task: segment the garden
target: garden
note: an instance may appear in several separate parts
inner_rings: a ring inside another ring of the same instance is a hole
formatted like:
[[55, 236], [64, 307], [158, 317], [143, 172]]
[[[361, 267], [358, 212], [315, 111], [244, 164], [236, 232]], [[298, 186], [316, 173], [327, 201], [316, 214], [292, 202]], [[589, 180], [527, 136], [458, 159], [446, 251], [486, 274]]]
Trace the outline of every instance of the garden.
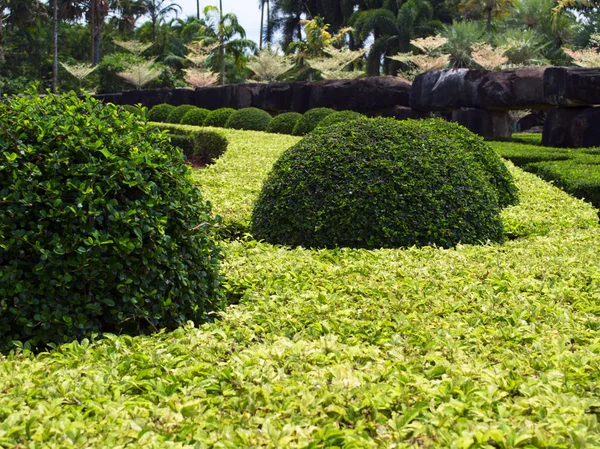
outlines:
[[[0, 132], [0, 246], [1, 340], [5, 350], [0, 359], [0, 447], [287, 448], [447, 447], [452, 448], [599, 448], [600, 294], [597, 194], [597, 151], [541, 148], [538, 135], [516, 135], [510, 142], [485, 142], [458, 126], [439, 121], [409, 122], [351, 117], [303, 136], [219, 127], [150, 123], [117, 107], [69, 96], [13, 99]], [[194, 148], [209, 138], [219, 150], [191, 169], [168, 135]], [[412, 233], [389, 213], [389, 202], [373, 202], [378, 197], [402, 199], [404, 219], [430, 226]], [[321, 184], [329, 167], [344, 175]], [[422, 174], [395, 181], [405, 169]]]

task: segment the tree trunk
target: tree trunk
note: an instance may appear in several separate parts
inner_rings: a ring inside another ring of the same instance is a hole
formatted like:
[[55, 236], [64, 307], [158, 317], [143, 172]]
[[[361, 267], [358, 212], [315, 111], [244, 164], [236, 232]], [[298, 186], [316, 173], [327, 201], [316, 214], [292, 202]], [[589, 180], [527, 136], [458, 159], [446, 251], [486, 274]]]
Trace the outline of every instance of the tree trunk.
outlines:
[[197, 5], [197, 18], [199, 21], [200, 17], [200, 0], [198, 0], [196, 1]]
[[53, 68], [52, 91], [53, 93], [57, 93], [58, 75], [58, 9], [57, 0], [53, 0]]
[[490, 7], [487, 11], [487, 22], [486, 27], [488, 34], [491, 34], [491, 30], [492, 14], [492, 10]]
[[225, 53], [224, 44], [223, 13], [222, 0], [219, 0], [220, 9], [219, 10], [220, 17], [219, 26], [219, 43], [220, 45], [219, 52], [221, 60], [220, 69], [220, 75], [221, 85], [225, 85]]
[[90, 60], [93, 66], [94, 65], [95, 55], [95, 33], [96, 11], [96, 6], [97, 0], [90, 0], [90, 23], [91, 45], [91, 49]]
[[263, 41], [264, 23], [264, 14], [265, 0], [262, 0], [261, 5], [261, 10], [260, 29], [259, 47], [259, 51], [262, 50]]
[[101, 50], [100, 52], [101, 44], [101, 36], [103, 28], [103, 18], [97, 15], [97, 20], [98, 22], [95, 28], [94, 45], [94, 59], [93, 64], [95, 65], [99, 63], [101, 58]]

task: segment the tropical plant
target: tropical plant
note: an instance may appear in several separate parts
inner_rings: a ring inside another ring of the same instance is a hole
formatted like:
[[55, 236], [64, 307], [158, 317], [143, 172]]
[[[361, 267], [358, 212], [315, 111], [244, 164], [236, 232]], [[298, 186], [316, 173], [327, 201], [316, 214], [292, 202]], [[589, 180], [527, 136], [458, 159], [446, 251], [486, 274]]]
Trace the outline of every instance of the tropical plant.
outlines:
[[271, 82], [275, 81], [281, 76], [288, 72], [294, 67], [294, 63], [286, 56], [281, 54], [275, 49], [270, 47], [260, 51], [248, 61], [247, 68], [254, 73], [258, 81], [263, 82]]
[[127, 82], [133, 84], [139, 91], [142, 87], [158, 78], [161, 74], [162, 70], [156, 67], [154, 59], [136, 62], [126, 62], [124, 70], [116, 74]]
[[143, 7], [149, 16], [152, 30], [152, 41], [156, 43], [157, 37], [157, 27], [161, 20], [162, 20], [169, 14], [174, 13], [176, 16], [178, 12], [181, 12], [181, 8], [178, 3], [173, 2], [169, 2], [169, 0], [142, 0]]
[[450, 26], [445, 26], [441, 36], [447, 38], [447, 42], [443, 49], [444, 52], [450, 55], [450, 64], [452, 67], [461, 68], [473, 66], [473, 61], [471, 55], [474, 43], [482, 42], [485, 34], [485, 29], [481, 23], [472, 21], [472, 22], [461, 21], [463, 22], [455, 22]]
[[492, 18], [496, 17], [500, 17], [508, 13], [512, 4], [512, 0], [462, 0], [459, 6], [468, 17], [476, 17], [480, 15], [485, 16], [486, 22], [486, 29], [489, 35], [491, 34], [492, 26]]
[[349, 66], [365, 54], [366, 49], [353, 51], [346, 49], [338, 49], [331, 46], [322, 49], [325, 56], [307, 59], [306, 62], [311, 69], [317, 71], [323, 79], [353, 79], [363, 75], [363, 71], [353, 70], [347, 70]]

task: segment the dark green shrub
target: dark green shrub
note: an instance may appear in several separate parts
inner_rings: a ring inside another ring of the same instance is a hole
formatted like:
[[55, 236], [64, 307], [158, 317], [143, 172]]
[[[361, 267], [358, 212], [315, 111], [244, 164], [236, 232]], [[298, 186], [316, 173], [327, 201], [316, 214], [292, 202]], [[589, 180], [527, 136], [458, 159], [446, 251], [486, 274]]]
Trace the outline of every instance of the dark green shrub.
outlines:
[[205, 121], [203, 125], [205, 126], [218, 127], [225, 127], [227, 122], [229, 118], [235, 111], [235, 109], [229, 108], [221, 108], [212, 111], [208, 114]]
[[421, 125], [418, 121], [400, 121], [379, 118], [334, 125], [315, 131], [286, 151], [274, 166], [255, 205], [252, 217], [252, 230], [256, 238], [275, 244], [311, 247], [356, 247], [367, 248], [435, 245], [450, 248], [458, 243], [498, 242], [504, 240], [497, 189], [489, 181], [489, 175], [471, 151], [459, 145], [450, 145], [448, 139], [441, 138], [432, 132], [433, 127]]
[[367, 119], [364, 115], [357, 112], [347, 110], [349, 111], [341, 111], [330, 114], [318, 123], [317, 128], [327, 127], [340, 122], [347, 122], [349, 121]]
[[122, 105], [121, 108], [128, 112], [129, 112], [141, 118], [144, 118], [144, 112], [142, 108], [138, 106], [134, 105]]
[[293, 135], [299, 136], [303, 136], [314, 130], [317, 125], [324, 119], [335, 112], [333, 109], [325, 108], [316, 108], [310, 110], [303, 114], [303, 116], [296, 124], [293, 130]]
[[234, 112], [229, 118], [226, 124], [226, 128], [245, 130], [265, 131], [272, 119], [271, 115], [261, 109], [255, 108], [244, 108]]
[[99, 332], [142, 333], [180, 326], [189, 320], [200, 321], [223, 303], [218, 272], [220, 252], [212, 237], [216, 222], [192, 179], [181, 152], [170, 144], [168, 135], [129, 114], [119, 113], [117, 107], [70, 94], [65, 96], [16, 97], [0, 103], [0, 201], [0, 348], [6, 349], [13, 340], [25, 341], [38, 348]]
[[274, 117], [267, 127], [266, 131], [270, 133], [287, 134], [291, 135], [296, 124], [302, 117], [302, 114], [295, 112], [286, 112], [278, 115]]
[[210, 111], [203, 108], [195, 108], [190, 110], [185, 113], [181, 119], [180, 124], [185, 125], [199, 126], [203, 126], [204, 122]]
[[518, 204], [518, 191], [513, 179], [506, 166], [495, 151], [479, 136], [473, 133], [466, 128], [456, 123], [450, 122], [440, 119], [433, 119], [419, 121], [419, 126], [428, 130], [430, 134], [435, 135], [438, 140], [451, 147], [459, 147], [471, 153], [484, 169], [490, 182], [497, 190], [500, 207]]
[[185, 104], [186, 105], [181, 105], [174, 108], [169, 114], [166, 121], [167, 123], [178, 124], [180, 123], [184, 115], [188, 112], [197, 108], [193, 105]]
[[174, 106], [164, 103], [162, 104], [156, 105], [151, 108], [148, 114], [148, 120], [155, 122], [166, 122], [169, 115], [175, 108]]
[[161, 129], [167, 129], [171, 134], [171, 142], [183, 150], [184, 154], [189, 162], [196, 166], [204, 166], [212, 163], [226, 151], [228, 143], [227, 139], [222, 135], [215, 131], [203, 130], [199, 130], [191, 125], [181, 125], [161, 124], [157, 126]]

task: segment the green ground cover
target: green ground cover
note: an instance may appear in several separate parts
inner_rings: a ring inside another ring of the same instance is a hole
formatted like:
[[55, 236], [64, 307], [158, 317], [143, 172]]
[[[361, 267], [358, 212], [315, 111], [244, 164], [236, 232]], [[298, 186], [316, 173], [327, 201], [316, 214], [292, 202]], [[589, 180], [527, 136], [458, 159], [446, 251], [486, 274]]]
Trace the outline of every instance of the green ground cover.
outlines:
[[[600, 390], [600, 250], [596, 210], [588, 204], [509, 164], [521, 193], [521, 204], [503, 210], [504, 228], [511, 239], [506, 244], [478, 246], [460, 245], [454, 249], [324, 250], [289, 249], [257, 242], [248, 237], [223, 243], [226, 254], [223, 270], [230, 299], [236, 301], [215, 322], [148, 337], [110, 337], [101, 341], [66, 344], [49, 353], [12, 355], [0, 360], [0, 447], [29, 449], [74, 447], [139, 448], [424, 448], [585, 448], [600, 447]], [[215, 164], [195, 173], [204, 193], [230, 229], [247, 230], [252, 206], [262, 182], [278, 155], [299, 138], [271, 134], [227, 130], [228, 150]]]

